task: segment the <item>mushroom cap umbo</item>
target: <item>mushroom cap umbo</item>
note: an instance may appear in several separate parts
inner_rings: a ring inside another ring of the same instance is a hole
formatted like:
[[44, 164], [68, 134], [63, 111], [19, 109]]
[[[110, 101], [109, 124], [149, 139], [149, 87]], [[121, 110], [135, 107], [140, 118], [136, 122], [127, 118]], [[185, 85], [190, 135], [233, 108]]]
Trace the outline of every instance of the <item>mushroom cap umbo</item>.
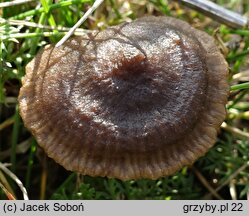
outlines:
[[218, 130], [225, 117], [225, 105], [227, 100], [228, 90], [227, 78], [228, 68], [226, 62], [216, 46], [212, 37], [201, 31], [195, 29], [185, 22], [169, 17], [144, 17], [129, 23], [124, 23], [84, 37], [74, 37], [58, 48], [52, 45], [46, 47], [28, 64], [19, 97], [20, 112], [26, 127], [32, 132], [39, 144], [49, 156], [67, 169], [93, 176], [103, 176], [119, 178], [123, 180], [145, 178], [153, 179], [172, 174], [185, 165], [190, 165], [198, 158], [206, 153], [215, 142]]

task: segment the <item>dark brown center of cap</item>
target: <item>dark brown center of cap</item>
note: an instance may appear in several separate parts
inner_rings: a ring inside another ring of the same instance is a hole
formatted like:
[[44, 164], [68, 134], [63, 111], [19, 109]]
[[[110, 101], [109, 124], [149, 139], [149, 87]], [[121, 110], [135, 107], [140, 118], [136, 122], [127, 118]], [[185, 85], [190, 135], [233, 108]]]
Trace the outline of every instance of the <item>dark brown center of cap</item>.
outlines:
[[[77, 126], [82, 125], [81, 130], [86, 130], [98, 134], [106, 133], [106, 139], [116, 139], [121, 141], [114, 144], [119, 145], [128, 139], [130, 145], [125, 144], [126, 150], [134, 141], [134, 145], [150, 145], [145, 140], [151, 136], [158, 140], [157, 145], [165, 145], [181, 138], [188, 130], [192, 130], [196, 122], [204, 104], [205, 97], [203, 97], [207, 85], [206, 74], [206, 67], [202, 60], [202, 49], [196, 42], [177, 31], [169, 28], [159, 29], [155, 26], [150, 26], [148, 30], [144, 26], [138, 25], [143, 31], [134, 36], [125, 26], [122, 30], [122, 34], [108, 40], [90, 42], [87, 55], [97, 53], [97, 59], [84, 59], [77, 64], [77, 71], [73, 72], [73, 78], [66, 73], [59, 71], [61, 78], [58, 82], [52, 67], [47, 73], [45, 82], [47, 90], [42, 92], [51, 105], [49, 109], [58, 106], [56, 98], [50, 97], [58, 89], [59, 97], [63, 97], [69, 112], [74, 112], [73, 119], [68, 119], [68, 124]], [[65, 92], [70, 92], [67, 97], [60, 93]], [[162, 137], [166, 138], [161, 142]]]

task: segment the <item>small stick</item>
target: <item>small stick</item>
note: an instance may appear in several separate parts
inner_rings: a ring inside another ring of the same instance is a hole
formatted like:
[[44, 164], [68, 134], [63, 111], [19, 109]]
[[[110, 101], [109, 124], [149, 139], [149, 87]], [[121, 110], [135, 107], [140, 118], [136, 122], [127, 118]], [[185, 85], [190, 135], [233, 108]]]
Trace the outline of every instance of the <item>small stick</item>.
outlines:
[[55, 47], [58, 47], [62, 45], [74, 32], [89, 16], [93, 13], [104, 0], [96, 0], [92, 6], [83, 16], [70, 30], [56, 45]]
[[25, 3], [30, 2], [35, 0], [15, 0], [13, 1], [0, 3], [0, 8], [13, 6], [16, 5]]
[[181, 3], [191, 8], [201, 12], [219, 22], [229, 26], [233, 28], [241, 28], [248, 27], [249, 23], [248, 19], [244, 17], [238, 13], [235, 12], [227, 9], [216, 4], [208, 0], [179, 0]]

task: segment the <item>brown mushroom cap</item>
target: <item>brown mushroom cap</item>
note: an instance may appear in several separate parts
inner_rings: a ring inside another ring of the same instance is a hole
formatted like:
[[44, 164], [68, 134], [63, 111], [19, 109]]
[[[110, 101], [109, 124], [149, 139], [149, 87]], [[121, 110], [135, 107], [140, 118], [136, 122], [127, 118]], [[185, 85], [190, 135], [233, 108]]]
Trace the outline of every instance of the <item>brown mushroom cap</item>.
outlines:
[[227, 100], [228, 86], [226, 79], [228, 70], [227, 64], [210, 36], [205, 33], [195, 29], [185, 22], [169, 17], [144, 17], [131, 22], [111, 27], [101, 32], [84, 37], [74, 37], [58, 48], [50, 45], [43, 50], [28, 64], [19, 97], [20, 111], [25, 125], [32, 133], [50, 157], [69, 170], [75, 171], [92, 176], [105, 176], [118, 178], [124, 180], [129, 179], [148, 178], [153, 179], [172, 174], [185, 165], [189, 165], [205, 153], [215, 142], [218, 130], [225, 117], [225, 104]]

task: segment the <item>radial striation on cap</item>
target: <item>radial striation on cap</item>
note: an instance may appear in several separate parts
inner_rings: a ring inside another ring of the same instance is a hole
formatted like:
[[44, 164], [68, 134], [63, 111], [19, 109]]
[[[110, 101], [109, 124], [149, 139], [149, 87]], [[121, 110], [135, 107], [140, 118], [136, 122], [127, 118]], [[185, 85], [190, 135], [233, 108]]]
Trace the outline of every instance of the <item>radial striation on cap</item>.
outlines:
[[196, 159], [205, 154], [215, 142], [218, 130], [225, 117], [225, 105], [227, 100], [228, 90], [227, 77], [228, 69], [226, 61], [216, 46], [212, 37], [201, 31], [195, 29], [185, 22], [169, 17], [143, 17], [132, 22], [110, 27], [103, 31], [90, 34], [84, 37], [74, 37], [58, 48], [53, 45], [46, 46], [26, 67], [26, 75], [23, 79], [19, 97], [20, 113], [26, 126], [32, 133], [40, 145], [50, 157], [69, 170], [76, 171], [86, 175], [114, 177], [123, 180], [145, 178], [153, 179], [172, 174], [183, 166], [192, 164]]

